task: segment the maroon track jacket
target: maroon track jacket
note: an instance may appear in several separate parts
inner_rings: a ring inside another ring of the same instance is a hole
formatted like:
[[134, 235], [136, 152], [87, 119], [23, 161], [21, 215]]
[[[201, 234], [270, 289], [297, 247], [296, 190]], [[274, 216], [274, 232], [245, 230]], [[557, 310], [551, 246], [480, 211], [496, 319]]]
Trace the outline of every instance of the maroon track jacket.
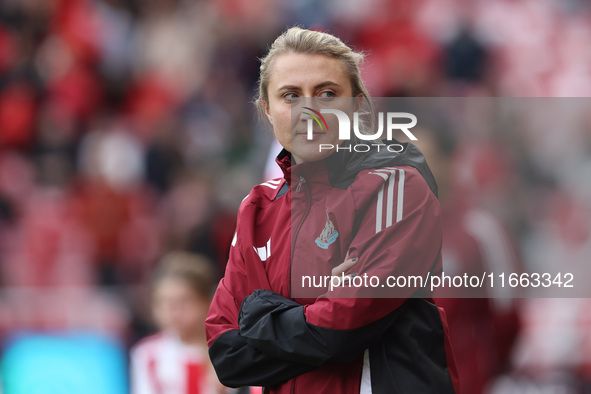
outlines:
[[[435, 181], [422, 155], [413, 144], [404, 144], [405, 150], [399, 154], [373, 148], [365, 153], [336, 152], [323, 161], [293, 165], [288, 151], [283, 150], [276, 159], [284, 174], [284, 178], [271, 180], [254, 187], [240, 206], [236, 230], [224, 278], [219, 283], [206, 322], [209, 352], [220, 381], [228, 386], [265, 386], [265, 393], [374, 393], [458, 393], [458, 381], [444, 311], [432, 302], [426, 288], [395, 289], [384, 286], [387, 276], [435, 275], [441, 272], [441, 216]], [[308, 286], [312, 279], [330, 276], [332, 268], [343, 262], [347, 253], [359, 261], [344, 274], [376, 276], [381, 281], [376, 289], [370, 286], [333, 288]]]

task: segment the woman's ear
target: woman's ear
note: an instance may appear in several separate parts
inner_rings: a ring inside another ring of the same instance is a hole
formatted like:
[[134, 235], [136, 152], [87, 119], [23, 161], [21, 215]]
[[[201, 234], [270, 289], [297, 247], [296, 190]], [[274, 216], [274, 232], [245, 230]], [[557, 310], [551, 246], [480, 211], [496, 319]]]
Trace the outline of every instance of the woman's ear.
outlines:
[[263, 104], [265, 112], [266, 115], [270, 123], [273, 124], [272, 118], [270, 114], [269, 106], [267, 101], [263, 100]]

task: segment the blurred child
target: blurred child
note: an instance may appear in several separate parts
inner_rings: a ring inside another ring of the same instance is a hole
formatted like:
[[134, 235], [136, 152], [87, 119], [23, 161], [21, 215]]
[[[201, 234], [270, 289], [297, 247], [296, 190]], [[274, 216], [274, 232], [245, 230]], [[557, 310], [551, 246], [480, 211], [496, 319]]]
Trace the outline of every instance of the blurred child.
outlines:
[[204, 257], [183, 252], [174, 252], [165, 256], [156, 270], [152, 286], [152, 305], [153, 313], [159, 332], [142, 340], [132, 348], [131, 356], [132, 394], [218, 394], [231, 392], [219, 383], [208, 357], [204, 325], [205, 319], [210, 303], [214, 285], [213, 265]]

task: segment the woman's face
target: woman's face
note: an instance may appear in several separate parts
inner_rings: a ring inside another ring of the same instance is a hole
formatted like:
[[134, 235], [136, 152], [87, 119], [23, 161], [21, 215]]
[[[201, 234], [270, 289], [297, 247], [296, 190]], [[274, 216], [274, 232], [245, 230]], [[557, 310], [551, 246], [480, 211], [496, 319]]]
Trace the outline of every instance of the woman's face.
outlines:
[[323, 115], [328, 127], [323, 129], [313, 120], [313, 138], [309, 140], [307, 134], [308, 120], [312, 118], [303, 112], [312, 112], [303, 107], [311, 108], [319, 112], [321, 108], [327, 108], [338, 109], [349, 114], [353, 112], [352, 88], [350, 80], [342, 61], [322, 54], [307, 54], [287, 53], [277, 56], [272, 63], [268, 88], [268, 102], [264, 103], [267, 115], [273, 127], [276, 137], [283, 147], [291, 153], [297, 163], [320, 160], [325, 158], [333, 152], [334, 148], [324, 148], [320, 150], [320, 143], [325, 147], [331, 145], [335, 147], [340, 143], [338, 139], [338, 125], [337, 116], [330, 114]]

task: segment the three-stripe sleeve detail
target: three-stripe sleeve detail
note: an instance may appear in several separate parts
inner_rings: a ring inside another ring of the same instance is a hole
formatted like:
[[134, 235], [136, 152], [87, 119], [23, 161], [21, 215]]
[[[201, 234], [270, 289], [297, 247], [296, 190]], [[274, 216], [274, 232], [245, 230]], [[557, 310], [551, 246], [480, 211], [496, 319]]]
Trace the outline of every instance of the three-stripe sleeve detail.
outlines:
[[265, 182], [260, 184], [260, 185], [269, 187], [269, 188], [273, 189], [277, 189], [280, 185], [282, 183], [282, 179], [277, 179], [279, 180], [269, 180]]
[[[381, 186], [377, 196], [376, 207], [376, 233], [391, 226], [395, 222], [398, 222], [403, 219], [404, 203], [404, 193], [405, 171], [402, 169], [390, 167], [375, 170], [369, 173], [380, 176], [384, 179], [385, 183]], [[394, 216], [396, 218], [394, 222]]]

